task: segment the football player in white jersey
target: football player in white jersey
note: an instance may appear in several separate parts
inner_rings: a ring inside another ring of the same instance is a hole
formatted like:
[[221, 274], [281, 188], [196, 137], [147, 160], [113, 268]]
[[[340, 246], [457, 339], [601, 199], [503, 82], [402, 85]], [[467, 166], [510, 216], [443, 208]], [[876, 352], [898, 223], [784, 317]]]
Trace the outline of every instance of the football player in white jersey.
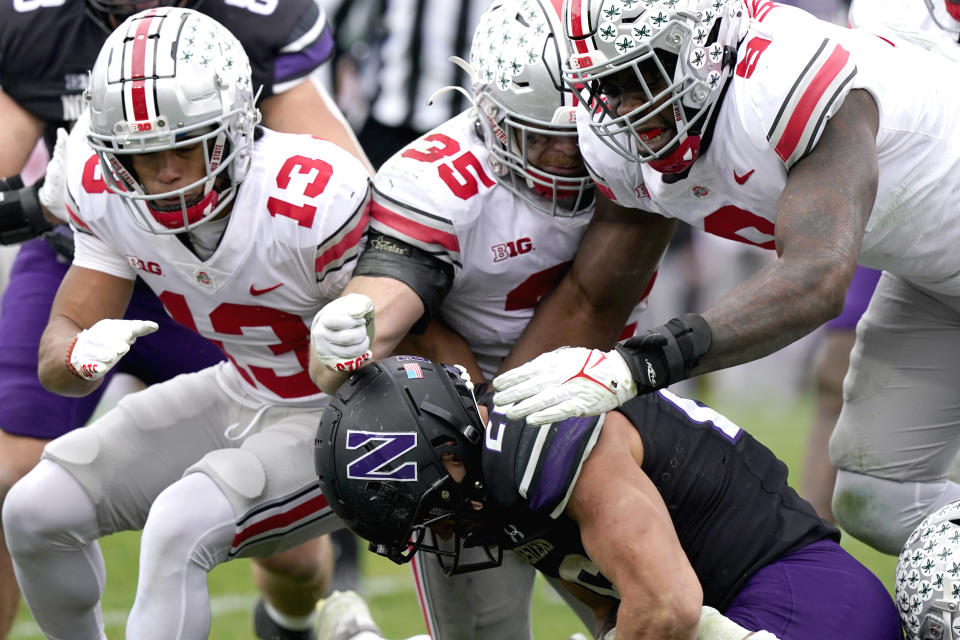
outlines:
[[912, 0], [908, 2], [898, 2], [894, 0], [852, 0], [849, 7], [848, 18], [850, 26], [857, 28], [875, 28], [880, 25], [887, 25], [898, 30], [908, 30], [923, 33], [934, 39], [956, 44], [960, 38], [960, 0]]
[[[308, 377], [309, 323], [318, 308], [338, 295], [348, 279], [362, 245], [368, 216], [369, 177], [362, 163], [335, 144], [305, 135], [281, 134], [259, 127], [248, 58], [237, 39], [213, 19], [188, 9], [160, 8], [133, 15], [108, 38], [91, 73], [89, 132], [75, 128], [67, 156], [68, 208], [77, 239], [76, 256], [60, 288], [39, 350], [39, 376], [46, 387], [62, 394], [83, 394], [94, 388], [137, 338], [156, 329], [156, 323], [121, 319], [137, 275], [151, 287], [173, 318], [218, 344], [229, 361], [160, 383], [127, 397], [99, 421], [50, 442], [40, 463], [11, 490], [3, 509], [6, 536], [25, 601], [46, 636], [97, 640], [104, 637], [99, 605], [105, 571], [96, 540], [114, 531], [143, 528], [137, 597], [127, 624], [127, 638], [205, 638], [211, 624], [205, 573], [233, 557], [273, 555], [340, 526], [317, 487], [310, 450], [319, 411], [328, 400]], [[311, 603], [322, 593], [303, 593]]]
[[[778, 259], [701, 314], [688, 314], [620, 344], [608, 354], [581, 348], [553, 351], [496, 379], [497, 403], [533, 422], [550, 422], [563, 416], [601, 411], [681, 379], [761, 357], [799, 338], [837, 314], [857, 263], [885, 271], [860, 325], [845, 386], [845, 403], [829, 450], [839, 470], [833, 512], [847, 531], [879, 549], [895, 554], [924, 514], [960, 496], [960, 486], [947, 480], [946, 470], [960, 447], [960, 415], [954, 398], [960, 355], [960, 264], [952, 247], [960, 240], [954, 205], [960, 193], [960, 130], [954, 125], [960, 102], [956, 63], [903, 40], [830, 25], [797, 9], [762, 0], [642, 2], [568, 0], [564, 23], [574, 52], [565, 69], [566, 80], [582, 88], [586, 107], [578, 113], [581, 149], [602, 191], [592, 225], [565, 280], [538, 310], [509, 364], [519, 364], [547, 348], [584, 342], [584, 335], [613, 335], [663, 247], [650, 234], [669, 235], [677, 217], [716, 235], [776, 250]], [[611, 302], [584, 322], [569, 312], [598, 295]]]
[[[558, 8], [544, 0], [497, 0], [484, 12], [474, 36], [470, 59], [473, 107], [416, 140], [384, 164], [375, 176], [369, 241], [344, 297], [329, 304], [318, 314], [314, 324], [315, 379], [326, 392], [335, 389], [345, 376], [333, 370], [348, 370], [368, 359], [388, 356], [411, 329], [419, 334], [433, 316], [466, 341], [466, 354], [445, 354], [447, 360], [467, 363], [475, 380], [490, 379], [524, 328], [541, 296], [559, 279], [573, 257], [592, 213], [593, 188], [578, 149], [574, 116], [576, 97], [560, 83], [561, 62], [566, 56]], [[529, 606], [534, 573], [527, 564], [510, 557], [500, 569], [446, 579], [435, 562], [413, 563], [428, 626], [434, 639], [493, 639], [529, 637]], [[430, 340], [439, 328], [436, 324], [412, 347], [437, 358], [437, 347]], [[623, 337], [631, 335], [643, 306], [639, 293], [632, 313], [620, 330]], [[374, 308], [377, 328], [371, 341]]]
[[[820, 339], [813, 357], [813, 383], [816, 396], [814, 418], [810, 425], [804, 469], [802, 493], [828, 521], [834, 521], [830, 507], [837, 469], [829, 461], [828, 444], [843, 404], [842, 384], [848, 366], [850, 352], [854, 344], [856, 324], [866, 309], [880, 275], [879, 271], [858, 265], [848, 289], [843, 310], [840, 314], [823, 325]], [[891, 29], [900, 37], [906, 37], [927, 48], [935, 48], [960, 60], [960, 49], [957, 45], [960, 25], [950, 12], [960, 14], [960, 2], [941, 0], [853, 0], [848, 11], [848, 26], [869, 30], [880, 35]], [[955, 478], [956, 460], [950, 476]]]

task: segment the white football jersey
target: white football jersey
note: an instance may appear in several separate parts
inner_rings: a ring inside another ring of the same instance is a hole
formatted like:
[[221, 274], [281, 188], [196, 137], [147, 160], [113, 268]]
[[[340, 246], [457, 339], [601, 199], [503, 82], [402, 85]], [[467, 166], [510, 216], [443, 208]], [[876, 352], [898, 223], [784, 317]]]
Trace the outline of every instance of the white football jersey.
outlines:
[[139, 276], [152, 288], [172, 318], [221, 346], [251, 394], [261, 401], [281, 404], [326, 401], [307, 374], [311, 320], [318, 309], [338, 295], [349, 280], [363, 243], [369, 212], [369, 175], [356, 159], [332, 143], [303, 135], [283, 134], [264, 129], [264, 135], [254, 143], [252, 167], [241, 184], [224, 235], [212, 256], [202, 261], [174, 235], [154, 235], [137, 226], [120, 198], [107, 192], [95, 154], [73, 135], [67, 174], [68, 190], [74, 205], [68, 209], [76, 233], [76, 265], [131, 279]]
[[[529, 321], [540, 298], [550, 290], [568, 268], [591, 216], [587, 214], [572, 218], [551, 216], [537, 210], [496, 182], [485, 147], [474, 126], [476, 115], [471, 108], [416, 140], [382, 166], [375, 177], [370, 227], [417, 247], [454, 266], [453, 286], [439, 309], [439, 316], [468, 343], [486, 376], [492, 376]], [[622, 338], [632, 334], [645, 303], [641, 303], [634, 310]]]
[[874, 29], [879, 26], [887, 26], [898, 29], [903, 28], [916, 31], [926, 31], [932, 33], [938, 33], [956, 44], [956, 32], [952, 35], [938, 26], [936, 22], [955, 31], [960, 30], [960, 24], [949, 15], [944, 4], [944, 0], [934, 0], [935, 22], [923, 0], [852, 0], [849, 7], [848, 20], [851, 27], [858, 28]]
[[865, 89], [875, 98], [879, 109], [879, 183], [877, 196], [866, 230], [859, 261], [865, 266], [889, 271], [926, 288], [960, 295], [960, 261], [954, 249], [960, 242], [960, 226], [955, 221], [960, 185], [960, 128], [955, 125], [960, 108], [959, 66], [944, 57], [899, 39], [832, 25], [795, 8], [761, 0], [749, 1], [750, 27], [739, 48], [737, 64], [716, 119], [712, 142], [684, 179], [669, 185], [647, 165], [625, 161], [589, 130], [584, 111], [578, 114], [581, 149], [602, 190], [621, 205], [675, 217], [716, 235], [773, 250], [778, 201], [791, 167], [815, 147], [827, 119], [836, 112], [851, 89]]

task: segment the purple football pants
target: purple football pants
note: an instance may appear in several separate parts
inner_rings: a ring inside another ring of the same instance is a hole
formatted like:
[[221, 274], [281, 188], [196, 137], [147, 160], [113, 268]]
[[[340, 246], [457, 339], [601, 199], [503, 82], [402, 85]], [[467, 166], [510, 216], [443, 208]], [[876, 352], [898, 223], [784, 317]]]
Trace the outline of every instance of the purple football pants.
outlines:
[[[82, 398], [69, 398], [48, 392], [40, 385], [37, 374], [37, 357], [40, 338], [45, 327], [56, 292], [69, 266], [41, 238], [23, 244], [15, 259], [0, 311], [0, 429], [12, 434], [45, 439], [53, 439], [86, 423], [107, 386], [106, 382], [90, 395]], [[166, 314], [158, 298], [139, 280], [125, 315], [126, 319], [151, 320], [161, 326], [157, 332], [138, 339], [130, 350], [106, 376], [106, 381], [117, 371], [131, 374], [147, 384], [163, 381], [182, 373], [197, 371], [224, 359], [222, 352], [210, 342], [175, 322]]]
[[767, 630], [782, 640], [901, 640], [902, 634], [896, 605], [880, 580], [863, 565], [832, 540], [821, 540], [784, 557], [764, 567], [754, 574], [724, 613], [731, 619], [751, 630]]
[[846, 295], [843, 311], [840, 315], [825, 324], [826, 328], [833, 331], [842, 330], [854, 331], [857, 323], [867, 307], [881, 275], [880, 271], [861, 266], [857, 266]]

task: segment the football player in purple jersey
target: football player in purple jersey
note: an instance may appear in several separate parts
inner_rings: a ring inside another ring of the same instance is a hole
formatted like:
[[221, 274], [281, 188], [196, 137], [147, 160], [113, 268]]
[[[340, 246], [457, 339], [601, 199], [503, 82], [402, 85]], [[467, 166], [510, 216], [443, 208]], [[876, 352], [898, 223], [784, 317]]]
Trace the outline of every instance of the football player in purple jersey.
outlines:
[[[880, 580], [839, 545], [839, 531], [821, 519], [787, 484], [787, 466], [740, 427], [703, 404], [662, 391], [641, 396], [602, 416], [571, 418], [541, 427], [508, 420], [495, 406], [485, 420], [464, 367], [441, 365], [415, 356], [396, 356], [364, 366], [341, 388], [324, 411], [316, 436], [316, 464], [322, 488], [335, 512], [377, 552], [399, 564], [425, 554], [451, 575], [497, 567], [509, 549], [546, 575], [561, 579], [569, 590], [594, 612], [596, 639], [663, 640], [713, 637], [700, 628], [702, 606], [712, 607], [754, 634], [720, 636], [731, 638], [900, 640], [901, 634], [896, 606]], [[485, 553], [469, 559], [461, 551], [461, 543]], [[442, 539], [435, 542], [426, 534], [431, 529]]]
[[[129, 0], [29, 0], [0, 4], [0, 148], [0, 186], [0, 243], [22, 243], [4, 296], [0, 325], [0, 347], [5, 357], [0, 379], [0, 504], [11, 485], [35, 465], [46, 442], [87, 422], [106, 385], [83, 397], [63, 397], [44, 390], [37, 379], [37, 346], [55, 294], [72, 257], [72, 236], [63, 222], [54, 176], [38, 198], [38, 185], [23, 188], [17, 175], [41, 135], [52, 151], [58, 128], [69, 127], [80, 114], [89, 71], [108, 33], [130, 13], [154, 5], [170, 5], [169, 1], [136, 2]], [[227, 26], [243, 44], [251, 60], [254, 86], [262, 86], [259, 104], [266, 125], [278, 131], [308, 133], [336, 142], [366, 160], [338, 109], [308, 76], [332, 53], [332, 37], [321, 3], [309, 0], [258, 0], [238, 1], [204, 0], [193, 3], [203, 12]], [[154, 295], [140, 283], [133, 294], [127, 317], [156, 321], [162, 329], [138, 341], [116, 369], [150, 384], [221, 361], [224, 355], [212, 343], [172, 321]], [[266, 604], [258, 603], [257, 630], [265, 638], [276, 618], [307, 630], [310, 616], [327, 568], [309, 558], [322, 556], [317, 547], [287, 552], [254, 565], [255, 580], [266, 595]], [[16, 613], [19, 594], [5, 544], [0, 544], [0, 637], [5, 637]]]

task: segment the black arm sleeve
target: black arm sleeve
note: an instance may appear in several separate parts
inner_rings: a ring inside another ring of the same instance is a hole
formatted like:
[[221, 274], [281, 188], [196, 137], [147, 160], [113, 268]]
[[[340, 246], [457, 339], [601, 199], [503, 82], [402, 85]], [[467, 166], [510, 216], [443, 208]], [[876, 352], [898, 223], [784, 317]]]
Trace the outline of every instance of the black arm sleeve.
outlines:
[[18, 175], [4, 178], [0, 178], [0, 244], [5, 245], [16, 244], [39, 236], [52, 228], [44, 217], [38, 198], [38, 191], [42, 181], [24, 188], [22, 181]]
[[424, 306], [424, 314], [411, 329], [412, 333], [421, 334], [424, 330], [450, 290], [453, 280], [453, 266], [425, 251], [395, 238], [372, 230], [368, 237], [367, 247], [360, 256], [354, 275], [373, 277], [385, 277], [398, 280], [409, 286], [420, 298]]

